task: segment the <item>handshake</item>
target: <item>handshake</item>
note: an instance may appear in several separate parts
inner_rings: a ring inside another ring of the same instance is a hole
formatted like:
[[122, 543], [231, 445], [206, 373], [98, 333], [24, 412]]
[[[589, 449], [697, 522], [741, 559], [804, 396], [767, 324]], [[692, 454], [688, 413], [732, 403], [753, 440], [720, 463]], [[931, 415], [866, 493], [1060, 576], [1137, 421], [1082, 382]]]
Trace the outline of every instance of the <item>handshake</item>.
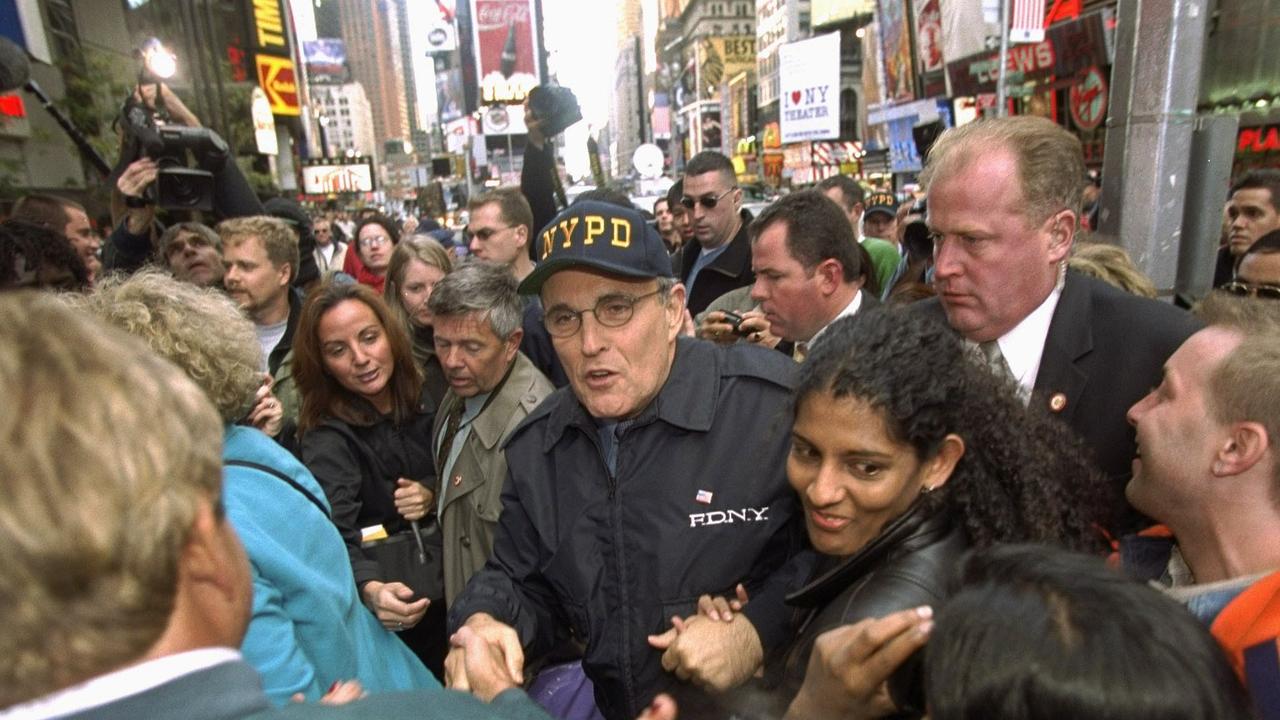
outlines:
[[[445, 662], [445, 685], [451, 689], [470, 692], [485, 702], [489, 702], [506, 690], [520, 687], [523, 683], [524, 654], [518, 636], [513, 628], [484, 613], [478, 613], [468, 618], [466, 622], [450, 639], [452, 648]], [[638, 716], [637, 720], [676, 720], [675, 702], [668, 696], [660, 695]]]

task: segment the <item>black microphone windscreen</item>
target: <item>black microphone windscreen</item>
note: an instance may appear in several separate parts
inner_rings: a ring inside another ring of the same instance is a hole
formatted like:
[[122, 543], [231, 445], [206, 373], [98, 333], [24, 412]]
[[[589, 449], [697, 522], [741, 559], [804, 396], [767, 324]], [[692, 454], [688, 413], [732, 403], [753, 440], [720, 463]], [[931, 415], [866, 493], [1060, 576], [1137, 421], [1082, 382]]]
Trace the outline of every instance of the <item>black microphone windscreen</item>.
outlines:
[[0, 37], [0, 93], [21, 89], [30, 78], [30, 65], [26, 51], [8, 38]]

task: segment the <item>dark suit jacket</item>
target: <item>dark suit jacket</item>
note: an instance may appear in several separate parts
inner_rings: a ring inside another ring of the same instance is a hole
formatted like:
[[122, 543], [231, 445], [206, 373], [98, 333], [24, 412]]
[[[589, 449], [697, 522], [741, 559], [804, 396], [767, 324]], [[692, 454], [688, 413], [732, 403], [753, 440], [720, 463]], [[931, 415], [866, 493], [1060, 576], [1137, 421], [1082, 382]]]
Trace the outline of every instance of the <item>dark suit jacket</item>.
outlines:
[[[1188, 313], [1167, 303], [1130, 295], [1099, 280], [1070, 271], [1053, 316], [1030, 405], [1044, 409], [1068, 424], [1092, 451], [1097, 466], [1114, 480], [1117, 507], [1126, 507], [1122, 492], [1131, 474], [1131, 464], [1136, 448], [1134, 431], [1125, 418], [1129, 408], [1161, 381], [1165, 360], [1202, 325]], [[936, 298], [921, 302], [922, 309], [946, 320], [940, 301]], [[1120, 522], [1127, 530], [1138, 518], [1132, 513]]]
[[[686, 306], [691, 314], [695, 316], [706, 308], [713, 301], [728, 292], [754, 283], [755, 276], [751, 268], [751, 247], [747, 229], [753, 218], [747, 210], [741, 210], [742, 226], [724, 252], [699, 272], [694, 284], [694, 292], [687, 297]], [[700, 243], [695, 240], [685, 244], [677, 261], [672, 262], [679, 274], [680, 281], [687, 283], [690, 274], [702, 250]]]
[[323, 706], [312, 703], [273, 708], [263, 692], [259, 675], [245, 662], [227, 662], [180, 677], [148, 691], [66, 717], [70, 720], [255, 720], [281, 720], [289, 718], [319, 718], [361, 720], [478, 720], [482, 719], [548, 720], [549, 716], [534, 704], [521, 690], [507, 690], [488, 705], [471, 696], [443, 689], [379, 694], [342, 706]]

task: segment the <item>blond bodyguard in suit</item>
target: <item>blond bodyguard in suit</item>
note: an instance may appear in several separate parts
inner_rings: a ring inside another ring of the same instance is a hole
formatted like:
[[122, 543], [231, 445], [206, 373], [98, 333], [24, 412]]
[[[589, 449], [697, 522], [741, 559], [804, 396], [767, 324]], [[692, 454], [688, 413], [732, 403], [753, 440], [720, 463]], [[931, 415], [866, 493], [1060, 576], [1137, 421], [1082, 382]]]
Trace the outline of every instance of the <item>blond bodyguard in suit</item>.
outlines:
[[437, 284], [428, 302], [434, 317], [434, 343], [449, 386], [436, 417], [432, 434], [438, 478], [437, 506], [444, 543], [445, 602], [451, 603], [472, 575], [485, 564], [492, 552], [494, 534], [501, 509], [501, 490], [508, 474], [503, 442], [520, 423], [555, 387], [519, 350], [523, 307], [513, 275], [502, 265], [474, 261], [454, 271]]

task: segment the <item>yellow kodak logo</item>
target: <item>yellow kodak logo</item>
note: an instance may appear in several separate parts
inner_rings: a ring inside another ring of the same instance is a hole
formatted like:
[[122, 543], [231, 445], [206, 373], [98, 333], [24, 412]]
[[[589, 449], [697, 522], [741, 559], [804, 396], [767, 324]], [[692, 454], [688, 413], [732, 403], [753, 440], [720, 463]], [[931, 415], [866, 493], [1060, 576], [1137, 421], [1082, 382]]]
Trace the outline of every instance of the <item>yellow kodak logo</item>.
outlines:
[[[570, 249], [575, 242], [580, 242], [583, 247], [592, 245], [598, 240], [607, 241], [614, 247], [627, 248], [631, 245], [632, 225], [628, 219], [615, 217], [609, 218], [597, 215], [568, 218], [546, 229], [541, 235], [542, 247], [539, 259], [544, 259], [549, 256], [558, 239], [563, 249]], [[574, 235], [581, 223], [584, 232]], [[606, 230], [610, 232], [606, 238]]]

